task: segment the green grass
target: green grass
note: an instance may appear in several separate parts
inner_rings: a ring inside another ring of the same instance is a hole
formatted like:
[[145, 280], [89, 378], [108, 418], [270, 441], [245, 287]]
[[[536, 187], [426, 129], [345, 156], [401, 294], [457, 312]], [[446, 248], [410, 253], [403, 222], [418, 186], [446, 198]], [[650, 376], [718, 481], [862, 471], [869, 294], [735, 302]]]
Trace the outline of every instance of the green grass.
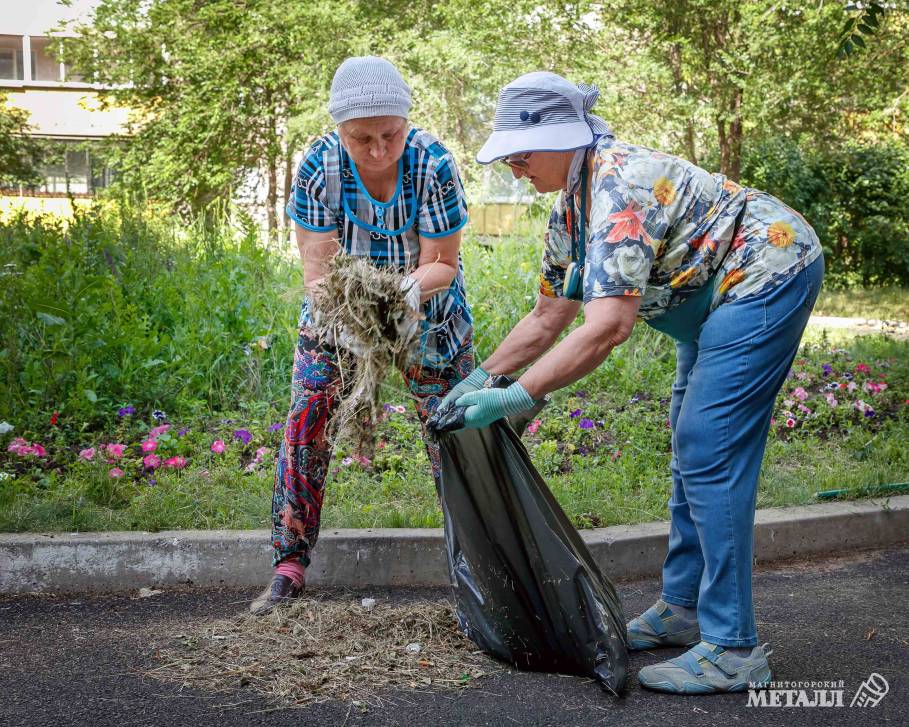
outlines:
[[815, 313], [819, 315], [863, 318], [868, 319], [909, 321], [909, 289], [898, 287], [881, 287], [879, 288], [857, 288], [845, 290], [831, 290], [823, 289], [816, 304]]
[[[0, 437], [0, 531], [153, 530], [176, 528], [269, 528], [272, 473], [270, 458], [281, 437], [268, 426], [284, 419], [287, 393], [299, 273], [277, 250], [263, 254], [246, 241], [209, 240], [198, 231], [167, 237], [168, 228], [94, 220], [74, 232], [20, 223], [0, 231], [5, 253], [33, 266], [14, 283], [15, 307], [5, 320], [0, 361], [7, 409], [1, 416], [17, 428]], [[763, 467], [759, 507], [809, 503], [817, 490], [907, 481], [909, 470], [909, 342], [837, 332], [835, 338], [810, 328], [792, 378], [781, 393]], [[674, 346], [644, 325], [599, 368], [573, 386], [554, 395], [535, 434], [524, 434], [531, 456], [565, 510], [580, 528], [665, 519], [669, 487], [668, 399], [674, 368]], [[322, 527], [440, 527], [442, 520], [413, 412], [382, 421], [378, 435], [384, 443], [367, 470], [336, 452], [326, 492]], [[468, 238], [463, 249], [467, 283], [477, 323], [476, 345], [482, 359], [531, 306], [536, 295], [540, 242], [530, 235], [487, 246]], [[154, 408], [164, 408], [173, 430], [158, 439], [162, 456], [185, 456], [190, 464], [182, 471], [143, 472], [138, 444], [155, 423], [150, 415]], [[122, 480], [108, 477], [109, 463], [80, 460], [79, 450], [107, 442], [126, 442]], [[841, 311], [870, 318], [869, 310], [901, 311], [905, 305], [897, 291], [851, 291], [868, 308]], [[847, 372], [860, 386], [886, 380], [886, 391], [838, 393], [839, 407], [826, 405], [823, 388], [833, 377], [845, 384]], [[18, 457], [5, 450], [15, 435], [45, 444], [47, 458]], [[396, 373], [387, 386], [387, 402], [404, 405], [407, 396]], [[797, 385], [807, 390], [811, 416], [796, 411], [797, 400], [787, 404]], [[81, 297], [68, 294], [60, 278], [95, 285]], [[35, 315], [52, 307], [67, 310], [58, 324]], [[875, 406], [875, 416], [866, 418], [852, 406], [858, 397]], [[846, 305], [849, 297], [831, 292], [823, 305]], [[575, 409], [598, 424], [591, 430], [580, 429]], [[264, 447], [270, 454], [248, 472], [255, 450]], [[209, 451], [214, 438], [228, 443], [223, 455]], [[58, 253], [75, 244], [83, 250], [60, 261]], [[115, 411], [130, 403], [137, 414], [120, 418]], [[239, 429], [249, 430], [252, 440], [243, 444], [233, 434]], [[61, 412], [57, 426], [48, 425], [53, 410]], [[822, 376], [825, 362], [834, 368], [831, 377]], [[262, 335], [268, 347], [249, 346]], [[46, 238], [51, 255], [38, 247]], [[111, 272], [108, 257], [120, 261]], [[62, 306], [54, 297], [72, 297]], [[784, 425], [791, 412], [795, 427]]]

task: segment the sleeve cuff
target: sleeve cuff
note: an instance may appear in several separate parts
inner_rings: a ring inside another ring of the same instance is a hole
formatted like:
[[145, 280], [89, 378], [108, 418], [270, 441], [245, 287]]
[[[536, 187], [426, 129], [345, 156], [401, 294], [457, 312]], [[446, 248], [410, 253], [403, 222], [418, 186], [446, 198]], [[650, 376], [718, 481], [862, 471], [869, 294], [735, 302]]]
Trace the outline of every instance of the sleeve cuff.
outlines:
[[441, 232], [428, 232], [418, 229], [418, 235], [431, 239], [435, 238], [439, 238], [451, 235], [460, 230], [468, 223], [468, 217], [466, 214], [465, 217], [455, 226]]
[[288, 217], [301, 227], [309, 231], [320, 232], [332, 231], [336, 229], [337, 225], [333, 224], [321, 226], [311, 224], [302, 220], [298, 214], [288, 206], [285, 211]]

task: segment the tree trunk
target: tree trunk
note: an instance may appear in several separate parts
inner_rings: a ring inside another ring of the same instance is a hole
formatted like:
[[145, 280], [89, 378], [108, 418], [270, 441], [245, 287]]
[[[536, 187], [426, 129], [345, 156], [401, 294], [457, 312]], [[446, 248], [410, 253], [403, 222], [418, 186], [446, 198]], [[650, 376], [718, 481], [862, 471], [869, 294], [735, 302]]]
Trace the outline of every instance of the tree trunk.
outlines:
[[[293, 154], [288, 142], [285, 150], [284, 181], [284, 196], [283, 194], [284, 205], [282, 209], [285, 209], [290, 200], [293, 189], [294, 178], [293, 159]], [[285, 242], [290, 240], [292, 225], [288, 217], [282, 213], [281, 218], [284, 225], [284, 233], [283, 238]]]
[[[679, 97], [684, 97], [685, 93], [684, 84], [682, 73], [682, 58], [681, 47], [679, 43], [674, 43], [670, 45], [669, 57], [673, 78], [673, 89], [675, 94]], [[692, 119], [688, 118], [685, 123], [684, 145], [686, 157], [694, 164], [698, 164], [695, 142], [694, 127]]]
[[728, 116], [728, 122], [725, 114], [716, 118], [717, 132], [720, 150], [720, 172], [733, 181], [738, 182], [740, 177], [741, 169], [741, 159], [743, 132], [741, 114], [742, 94], [741, 88], [736, 88], [733, 94]]

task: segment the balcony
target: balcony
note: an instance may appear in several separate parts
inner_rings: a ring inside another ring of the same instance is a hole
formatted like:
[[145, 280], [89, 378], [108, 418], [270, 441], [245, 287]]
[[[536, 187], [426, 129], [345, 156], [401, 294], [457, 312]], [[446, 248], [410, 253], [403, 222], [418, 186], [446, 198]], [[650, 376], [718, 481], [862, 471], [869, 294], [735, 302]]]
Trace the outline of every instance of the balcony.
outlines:
[[51, 38], [25, 35], [0, 35], [0, 89], [46, 88], [91, 89], [101, 88], [96, 84], [87, 83], [64, 62], [56, 59], [50, 52]]

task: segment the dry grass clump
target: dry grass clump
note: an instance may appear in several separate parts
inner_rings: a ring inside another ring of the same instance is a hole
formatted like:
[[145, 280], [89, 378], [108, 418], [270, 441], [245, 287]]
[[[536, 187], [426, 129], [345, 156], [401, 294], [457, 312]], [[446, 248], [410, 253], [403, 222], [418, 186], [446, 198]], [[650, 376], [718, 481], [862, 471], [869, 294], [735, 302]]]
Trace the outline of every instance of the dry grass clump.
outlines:
[[338, 254], [333, 258], [327, 274], [320, 285], [320, 293], [311, 301], [318, 334], [329, 344], [342, 340], [342, 330], [353, 343], [352, 350], [338, 346], [338, 358], [341, 380], [341, 403], [333, 418], [329, 433], [331, 439], [348, 441], [359, 453], [370, 456], [375, 447], [374, 429], [382, 408], [380, 389], [390, 368], [403, 369], [419, 340], [419, 327], [411, 324], [412, 333], [404, 337], [399, 332], [399, 324], [414, 323], [422, 317], [410, 308], [400, 287], [403, 275], [391, 268], [373, 265], [365, 258]]
[[380, 692], [393, 689], [436, 691], [470, 687], [477, 678], [502, 669], [497, 663], [482, 654], [460, 631], [450, 604], [437, 602], [413, 602], [403, 605], [378, 604], [366, 609], [360, 602], [306, 597], [258, 619], [247, 614], [231, 619], [194, 624], [191, 633], [178, 635], [173, 645], [159, 651], [164, 664], [146, 673], [158, 679], [220, 692], [246, 686], [286, 704], [302, 705], [333, 699], [351, 701], [360, 706], [381, 706], [384, 698]]

